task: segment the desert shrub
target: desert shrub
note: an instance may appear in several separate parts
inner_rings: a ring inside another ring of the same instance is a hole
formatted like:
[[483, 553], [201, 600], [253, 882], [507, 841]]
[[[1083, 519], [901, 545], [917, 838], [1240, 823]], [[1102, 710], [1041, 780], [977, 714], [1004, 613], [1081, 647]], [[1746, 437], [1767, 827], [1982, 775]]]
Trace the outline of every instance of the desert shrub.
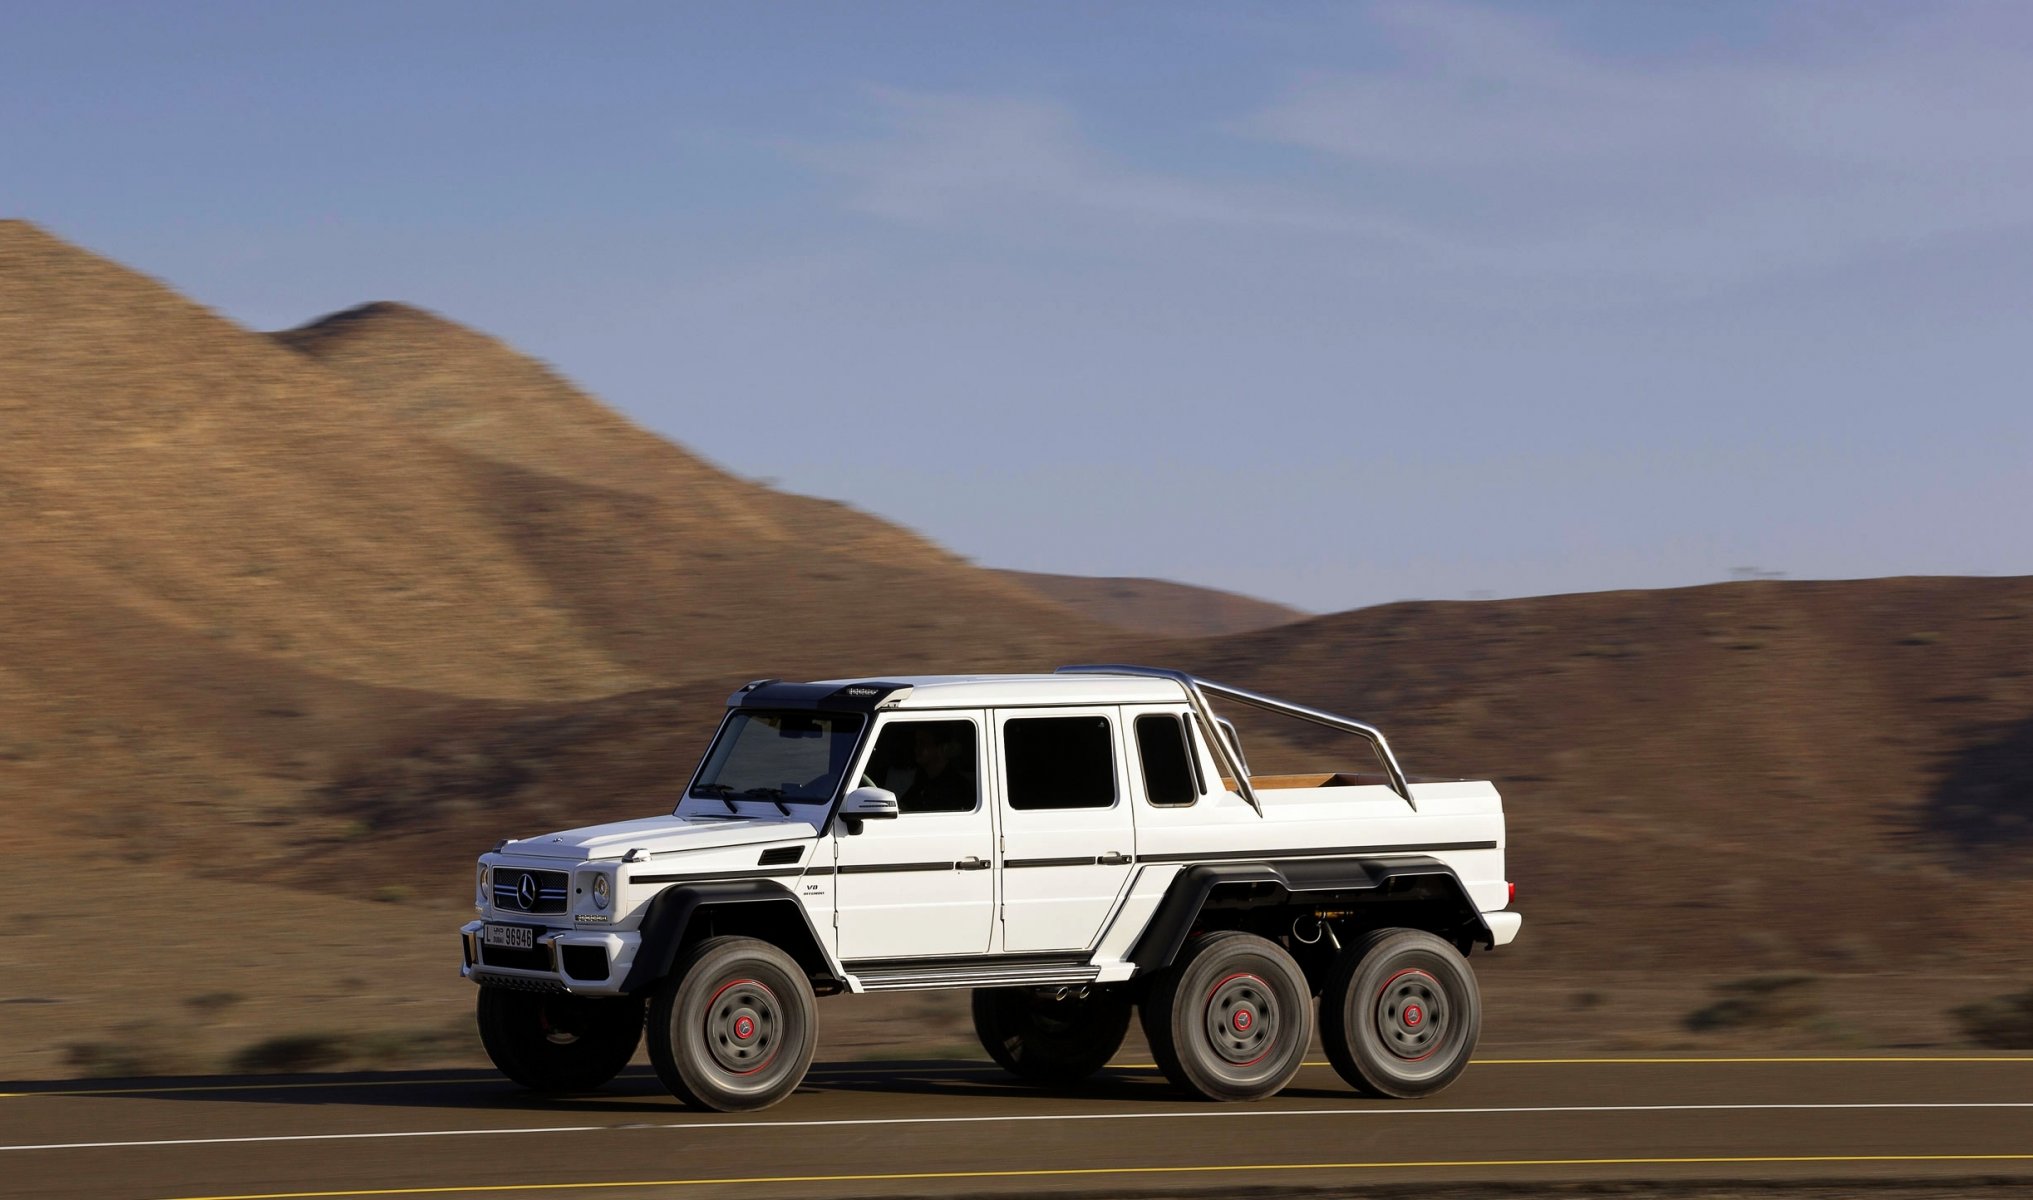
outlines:
[[1801, 1023], [1821, 1014], [1821, 1005], [1814, 993], [1815, 976], [1805, 974], [1778, 974], [1752, 977], [1722, 984], [1713, 989], [1720, 994], [1713, 1001], [1689, 1014], [1684, 1023], [1691, 1031], [1706, 1032], [1746, 1027]]
[[135, 1021], [118, 1026], [99, 1039], [69, 1043], [66, 1047], [66, 1062], [84, 1075], [105, 1078], [159, 1077], [192, 1073], [203, 1065], [189, 1053], [182, 1038], [170, 1027], [154, 1021]]
[[218, 991], [199, 994], [188, 997], [183, 1001], [185, 1005], [200, 1013], [218, 1012], [242, 1002], [245, 998], [241, 993], [227, 991]]
[[1977, 1044], [1994, 1049], [2033, 1049], [2033, 990], [1958, 1007], [1955, 1012], [1966, 1037]]
[[234, 1055], [231, 1062], [232, 1070], [242, 1073], [291, 1073], [317, 1070], [338, 1065], [350, 1057], [345, 1041], [340, 1035], [321, 1033], [297, 1033], [275, 1036], [249, 1045]]
[[303, 1032], [274, 1036], [244, 1047], [228, 1059], [228, 1068], [237, 1073], [299, 1073], [339, 1068], [382, 1069], [411, 1065], [421, 1062], [469, 1059], [481, 1053], [477, 1032], [470, 1021], [460, 1021], [442, 1027], [373, 1030], [354, 1032]]
[[359, 1064], [380, 1068], [398, 1067], [418, 1062], [471, 1056], [481, 1052], [477, 1032], [469, 1021], [441, 1028], [385, 1030], [362, 1033], [349, 1040], [350, 1057]]

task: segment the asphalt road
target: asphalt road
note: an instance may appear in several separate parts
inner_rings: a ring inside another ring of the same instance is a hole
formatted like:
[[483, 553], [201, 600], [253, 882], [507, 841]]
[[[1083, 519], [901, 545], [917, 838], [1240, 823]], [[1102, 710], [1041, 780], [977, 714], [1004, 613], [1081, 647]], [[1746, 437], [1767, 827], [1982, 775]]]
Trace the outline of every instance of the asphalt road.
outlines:
[[130, 1087], [73, 1083], [0, 1087], [0, 1195], [39, 1198], [292, 1198], [356, 1196], [535, 1197], [828, 1197], [1052, 1192], [1108, 1196], [1210, 1194], [1258, 1188], [1347, 1191], [1403, 1183], [1541, 1185], [1591, 1181], [1744, 1181], [1747, 1187], [1818, 1179], [1857, 1190], [1868, 1181], [1955, 1182], [1957, 1192], [2033, 1196], [2033, 1056], [1956, 1058], [1480, 1060], [1442, 1096], [1413, 1103], [1358, 1100], [1325, 1065], [1309, 1066], [1283, 1095], [1259, 1105], [1219, 1106], [1178, 1098], [1152, 1069], [1115, 1067], [1075, 1095], [1018, 1088], [985, 1063], [819, 1064], [801, 1093], [768, 1112], [735, 1118], [684, 1110], [637, 1067], [597, 1097], [543, 1102], [481, 1071], [277, 1080], [213, 1079]]

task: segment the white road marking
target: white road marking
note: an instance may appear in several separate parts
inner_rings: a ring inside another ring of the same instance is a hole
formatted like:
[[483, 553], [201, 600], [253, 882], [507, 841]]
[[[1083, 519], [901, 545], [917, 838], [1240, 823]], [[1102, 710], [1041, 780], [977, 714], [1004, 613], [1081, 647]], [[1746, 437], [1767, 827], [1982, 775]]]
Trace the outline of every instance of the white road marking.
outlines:
[[1648, 1113], [1798, 1111], [2033, 1109], [2033, 1102], [1866, 1102], [1858, 1103], [1771, 1103], [1537, 1106], [1424, 1108], [1396, 1107], [1132, 1112], [756, 1121], [699, 1121], [664, 1123], [622, 1123], [543, 1127], [523, 1127], [162, 1139], [1, 1145], [0, 1152], [158, 1147], [602, 1132], [785, 1129], [1027, 1122], [1369, 1116]]

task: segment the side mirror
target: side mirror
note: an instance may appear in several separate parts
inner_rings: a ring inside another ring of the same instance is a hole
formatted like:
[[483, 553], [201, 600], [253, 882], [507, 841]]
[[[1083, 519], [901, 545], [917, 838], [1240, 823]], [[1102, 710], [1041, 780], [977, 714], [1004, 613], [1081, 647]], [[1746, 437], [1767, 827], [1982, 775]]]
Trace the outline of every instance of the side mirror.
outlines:
[[854, 820], [879, 819], [893, 819], [899, 816], [899, 803], [895, 794], [884, 789], [870, 786], [854, 789], [845, 796], [840, 812], [840, 816]]

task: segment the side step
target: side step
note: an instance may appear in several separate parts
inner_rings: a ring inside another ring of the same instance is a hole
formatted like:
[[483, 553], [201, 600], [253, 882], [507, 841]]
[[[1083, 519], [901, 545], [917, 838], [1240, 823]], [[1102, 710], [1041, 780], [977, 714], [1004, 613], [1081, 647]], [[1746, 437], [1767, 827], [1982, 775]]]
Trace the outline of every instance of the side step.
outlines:
[[863, 991], [923, 990], [1007, 986], [1053, 986], [1093, 982], [1101, 972], [1098, 967], [1082, 964], [1054, 965], [1030, 964], [881, 968], [853, 972]]

